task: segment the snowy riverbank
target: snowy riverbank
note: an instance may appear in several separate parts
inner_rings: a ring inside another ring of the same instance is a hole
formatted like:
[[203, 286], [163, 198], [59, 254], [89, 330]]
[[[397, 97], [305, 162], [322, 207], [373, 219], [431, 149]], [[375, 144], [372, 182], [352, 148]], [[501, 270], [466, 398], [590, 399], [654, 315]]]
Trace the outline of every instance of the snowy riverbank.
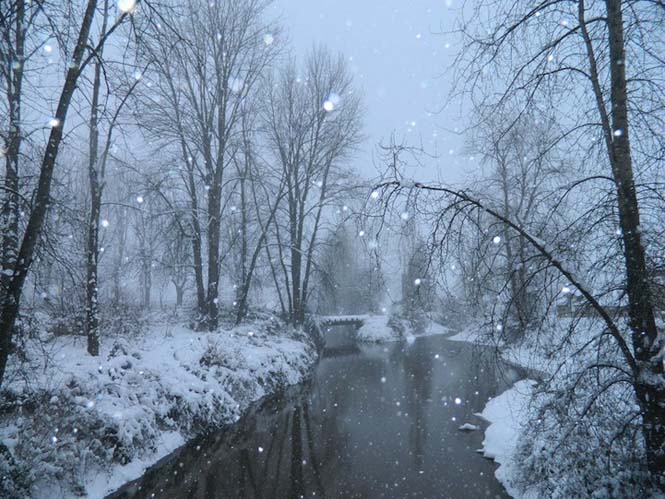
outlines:
[[489, 400], [480, 416], [491, 424], [485, 431], [485, 437], [482, 450], [485, 457], [493, 459], [499, 466], [494, 474], [512, 497], [527, 497], [515, 486], [514, 481], [517, 474], [515, 469], [516, 465], [515, 460], [517, 445], [523, 426], [529, 415], [529, 403], [531, 399], [535, 382], [531, 380], [521, 380], [500, 395]]
[[[532, 380], [527, 379], [519, 381], [506, 391], [488, 401], [480, 416], [490, 424], [485, 431], [482, 452], [484, 456], [495, 461], [499, 465], [494, 475], [512, 497], [526, 499], [530, 497], [522, 492], [516, 485], [518, 476], [516, 460], [519, 438], [529, 418], [529, 409], [536, 382]], [[446, 339], [453, 341], [500, 348], [502, 358], [508, 362], [529, 369], [546, 367], [536, 350], [532, 350], [525, 346], [517, 349], [508, 349], [480, 333], [480, 328], [468, 328]]]
[[[5, 390], [0, 419], [0, 439], [12, 457], [0, 455], [1, 492], [18, 496], [61, 497], [77, 494], [100, 497], [141, 474], [143, 470], [200, 432], [235, 422], [252, 403], [285, 387], [305, 380], [317, 357], [316, 350], [303, 333], [288, 328], [274, 319], [267, 319], [258, 323], [215, 333], [196, 332], [181, 326], [165, 324], [152, 326], [143, 334], [113, 342], [105, 341], [99, 358], [86, 355], [84, 338], [63, 337], [50, 339], [32, 347], [28, 359], [10, 366], [14, 380]], [[16, 374], [26, 370], [27, 361], [38, 375], [23, 379]]]
[[450, 331], [445, 327], [431, 320], [427, 320], [426, 324], [421, 331], [414, 331], [405, 320], [401, 320], [389, 315], [369, 315], [364, 320], [364, 324], [357, 330], [357, 339], [362, 342], [375, 343], [390, 341], [398, 341], [402, 340], [411, 341], [420, 336], [426, 336], [442, 334], [446, 334]]

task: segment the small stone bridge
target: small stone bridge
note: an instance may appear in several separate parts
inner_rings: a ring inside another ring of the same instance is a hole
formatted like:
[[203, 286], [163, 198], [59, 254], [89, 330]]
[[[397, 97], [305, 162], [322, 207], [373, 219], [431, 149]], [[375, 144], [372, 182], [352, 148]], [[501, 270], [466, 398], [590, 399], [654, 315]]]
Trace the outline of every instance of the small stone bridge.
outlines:
[[337, 326], [353, 326], [357, 328], [362, 326], [369, 316], [367, 315], [340, 315], [338, 316], [318, 316], [316, 319], [319, 325], [322, 329]]
[[[342, 356], [357, 353], [359, 349], [357, 342], [356, 332], [365, 322], [370, 317], [367, 315], [338, 315], [336, 316], [312, 316], [313, 321], [320, 337], [322, 350], [325, 350], [326, 356]], [[351, 326], [352, 330], [336, 329], [340, 326]]]

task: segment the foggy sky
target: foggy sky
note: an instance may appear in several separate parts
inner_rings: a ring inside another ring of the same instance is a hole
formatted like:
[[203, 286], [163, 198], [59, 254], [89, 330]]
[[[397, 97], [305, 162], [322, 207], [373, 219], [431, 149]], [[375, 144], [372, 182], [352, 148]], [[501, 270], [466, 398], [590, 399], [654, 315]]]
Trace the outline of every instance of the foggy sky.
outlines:
[[345, 55], [356, 79], [356, 84], [363, 90], [366, 113], [364, 118], [366, 139], [353, 167], [365, 176], [375, 177], [376, 144], [388, 138], [394, 129], [398, 138], [406, 137], [413, 144], [422, 142], [429, 152], [437, 152], [438, 159], [430, 161], [427, 171], [411, 171], [409, 176], [428, 179], [437, 179], [447, 183], [459, 181], [471, 165], [462, 155], [463, 139], [450, 130], [461, 126], [459, 108], [455, 103], [446, 110], [440, 110], [448, 99], [450, 72], [446, 71], [455, 56], [458, 46], [456, 37], [444, 33], [452, 29], [457, 12], [455, 0], [275, 0], [274, 11], [285, 28], [296, 55], [300, 58], [315, 44], [323, 44]]

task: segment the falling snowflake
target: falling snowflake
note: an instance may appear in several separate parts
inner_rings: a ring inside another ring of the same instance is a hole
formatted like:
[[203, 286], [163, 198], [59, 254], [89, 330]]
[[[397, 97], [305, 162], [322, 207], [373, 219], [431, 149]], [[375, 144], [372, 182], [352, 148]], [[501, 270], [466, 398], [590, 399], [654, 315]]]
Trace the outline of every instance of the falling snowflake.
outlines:
[[231, 77], [228, 81], [228, 86], [231, 91], [237, 94], [241, 92], [244, 86], [244, 82], [241, 78], [235, 77]]
[[136, 0], [118, 0], [118, 8], [121, 12], [126, 13], [132, 13], [136, 8]]
[[339, 105], [341, 101], [341, 97], [335, 92], [331, 92], [328, 97], [325, 101], [323, 105], [323, 109], [327, 112], [331, 112], [335, 110]]

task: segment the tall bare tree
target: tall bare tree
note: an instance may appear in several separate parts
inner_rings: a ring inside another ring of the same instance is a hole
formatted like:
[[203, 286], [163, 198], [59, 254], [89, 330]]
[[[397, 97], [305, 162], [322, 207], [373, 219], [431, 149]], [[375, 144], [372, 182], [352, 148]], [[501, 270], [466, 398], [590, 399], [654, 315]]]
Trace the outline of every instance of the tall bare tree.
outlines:
[[[204, 309], [205, 322], [210, 329], [217, 328], [220, 278], [221, 229], [226, 181], [231, 172], [232, 160], [237, 151], [233, 141], [241, 130], [240, 122], [244, 104], [263, 72], [274, 56], [273, 36], [274, 26], [263, 19], [269, 2], [262, 0], [233, 0], [222, 4], [187, 1], [183, 6], [187, 14], [173, 21], [173, 26], [180, 38], [175, 45], [169, 38], [171, 34], [155, 33], [156, 46], [151, 49], [158, 63], [155, 70], [158, 80], [151, 94], [154, 99], [148, 106], [153, 112], [146, 113], [146, 129], [162, 137], [176, 140], [179, 145], [186, 173], [185, 178], [191, 198], [194, 253], [195, 264], [203, 266], [201, 233], [206, 232], [207, 267], [197, 272], [197, 288], [205, 270], [207, 274]], [[205, 220], [200, 221], [199, 188], [203, 191]], [[163, 116], [171, 116], [170, 120], [162, 120]], [[161, 118], [154, 120], [157, 113]]]
[[[513, 214], [509, 218], [495, 205], [470, 192], [416, 182], [410, 186], [425, 197], [428, 192], [444, 194], [448, 202], [437, 220], [441, 221], [447, 214], [481, 210], [524, 239], [550, 267], [559, 272], [599, 316], [617, 352], [618, 361], [600, 358], [590, 367], [583, 368], [579, 378], [609, 369], [615, 376], [611, 383], [629, 385], [639, 410], [646, 465], [655, 482], [665, 488], [662, 478], [665, 467], [665, 380], [663, 358], [665, 339], [656, 322], [656, 302], [653, 291], [655, 276], [649, 273], [649, 258], [643, 238], [649, 231], [645, 225], [643, 193], [655, 188], [648, 168], [662, 166], [662, 147], [655, 138], [664, 121], [664, 108], [653, 102], [653, 95], [663, 96], [665, 92], [662, 83], [665, 66], [659, 52], [663, 46], [665, 12], [658, 2], [633, 2], [620, 0], [560, 2], [515, 0], [507, 3], [477, 2], [465, 9], [473, 15], [460, 29], [465, 45], [457, 64], [463, 89], [476, 102], [517, 117], [497, 124], [499, 133], [507, 134], [514, 128], [520, 115], [535, 107], [554, 107], [560, 111], [557, 121], [561, 131], [549, 139], [551, 147], [568, 147], [575, 155], [581, 176], [572, 180], [561, 196], [559, 203], [578, 187], [608, 182], [612, 187], [607, 198], [618, 223], [616, 243], [610, 238], [610, 246], [623, 275], [620, 289], [627, 299], [628, 325], [603, 300], [609, 293], [606, 283], [599, 290], [587, 284], [557, 250], [557, 245], [530, 233]], [[585, 155], [604, 165], [604, 171], [586, 169]], [[604, 386], [587, 404], [591, 408], [608, 387]], [[398, 178], [391, 185], [405, 187], [404, 181]]]
[[281, 167], [286, 189], [285, 202], [280, 216], [274, 222], [281, 260], [283, 251], [288, 255], [288, 265], [280, 263], [290, 322], [300, 324], [304, 320], [319, 234], [324, 221], [324, 209], [336, 200], [344, 189], [344, 162], [349, 160], [354, 149], [361, 139], [360, 100], [343, 58], [331, 56], [324, 48], [317, 48], [310, 54], [301, 73], [293, 61], [285, 65], [270, 89], [269, 101], [265, 116], [269, 148]]
[[18, 315], [23, 288], [27, 276], [40, 238], [50, 200], [50, 193], [56, 160], [63, 137], [63, 130], [72, 99], [82, 72], [93, 59], [111, 35], [124, 21], [130, 13], [122, 11], [114, 23], [91, 48], [89, 44], [89, 36], [92, 25], [97, 15], [97, 0], [89, 0], [85, 5], [72, 55], [59, 96], [55, 114], [50, 123], [51, 128], [41, 163], [32, 208], [20, 243], [16, 260], [12, 268], [4, 270], [11, 273], [11, 278], [3, 295], [0, 313], [0, 383], [3, 377], [11, 349], [14, 324]]

